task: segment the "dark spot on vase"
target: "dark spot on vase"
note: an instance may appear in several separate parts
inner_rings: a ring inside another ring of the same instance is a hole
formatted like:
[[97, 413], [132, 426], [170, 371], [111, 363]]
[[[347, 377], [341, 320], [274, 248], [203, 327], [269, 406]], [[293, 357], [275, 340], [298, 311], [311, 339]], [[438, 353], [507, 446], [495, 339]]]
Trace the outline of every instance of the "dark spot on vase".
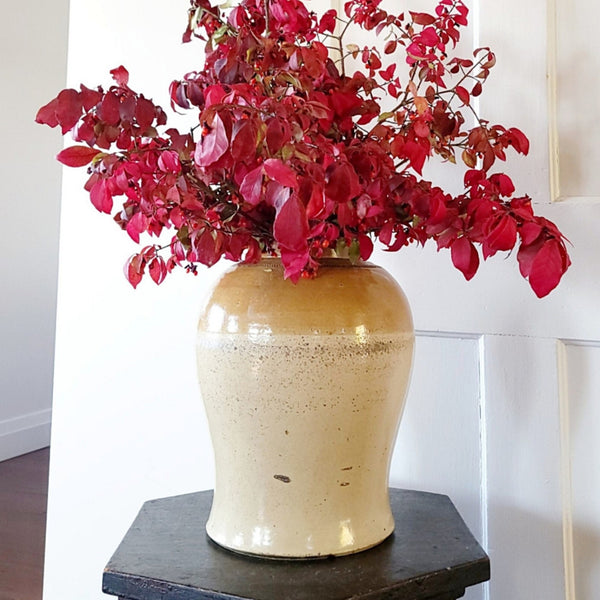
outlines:
[[348, 466], [348, 467], [341, 468], [342, 471], [347, 471], [352, 470], [353, 467], [352, 466]]
[[276, 473], [273, 477], [277, 480], [278, 480], [285, 483], [290, 483], [291, 481], [291, 480], [288, 476], [277, 474]]
[[340, 484], [340, 488], [341, 487], [349, 486], [350, 484], [350, 482], [341, 482]]

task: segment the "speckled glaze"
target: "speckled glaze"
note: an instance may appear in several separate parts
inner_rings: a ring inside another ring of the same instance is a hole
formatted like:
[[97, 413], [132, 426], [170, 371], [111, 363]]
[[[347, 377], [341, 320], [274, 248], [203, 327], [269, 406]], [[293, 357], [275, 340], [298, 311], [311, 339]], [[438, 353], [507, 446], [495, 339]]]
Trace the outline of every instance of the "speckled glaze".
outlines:
[[388, 496], [389, 465], [410, 375], [415, 334], [409, 307], [401, 288], [384, 269], [367, 263], [353, 267], [345, 259], [326, 259], [316, 279], [294, 283], [284, 280], [279, 260], [265, 259], [257, 265], [237, 265], [219, 279], [200, 315], [197, 349], [199, 379], [215, 452], [216, 480], [213, 505], [207, 525], [208, 535], [217, 543], [235, 551], [277, 558], [303, 558], [353, 553], [372, 547], [390, 535], [394, 527]]

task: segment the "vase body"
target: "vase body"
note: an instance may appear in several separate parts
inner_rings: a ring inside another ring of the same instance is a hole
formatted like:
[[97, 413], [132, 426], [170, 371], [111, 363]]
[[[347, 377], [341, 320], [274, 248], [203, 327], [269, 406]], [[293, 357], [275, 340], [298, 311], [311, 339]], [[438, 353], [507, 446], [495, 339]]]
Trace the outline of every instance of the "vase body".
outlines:
[[201, 312], [197, 342], [198, 373], [215, 455], [216, 478], [213, 504], [206, 531], [215, 542], [232, 550], [269, 557], [302, 558], [353, 553], [372, 547], [390, 535], [394, 526], [388, 498], [389, 466], [410, 375], [415, 337], [409, 306], [401, 289], [385, 269], [366, 263], [354, 267], [344, 259], [325, 259], [315, 279], [300, 280], [296, 285], [285, 279], [278, 259], [264, 259], [256, 265], [236, 265], [218, 281]]

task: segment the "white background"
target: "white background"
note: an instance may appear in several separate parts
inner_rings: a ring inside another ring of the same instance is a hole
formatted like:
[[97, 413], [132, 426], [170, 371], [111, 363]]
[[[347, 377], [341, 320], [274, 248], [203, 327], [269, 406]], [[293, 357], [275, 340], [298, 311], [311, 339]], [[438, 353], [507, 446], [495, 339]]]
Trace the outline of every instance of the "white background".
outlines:
[[[558, 222], [572, 242], [573, 265], [558, 291], [539, 301], [519, 275], [514, 257], [492, 259], [468, 285], [451, 266], [449, 256], [428, 247], [374, 257], [398, 278], [410, 300], [419, 334], [412, 387], [392, 467], [391, 483], [449, 494], [492, 556], [492, 584], [468, 591], [468, 599], [519, 600], [593, 600], [599, 575], [600, 521], [598, 510], [600, 447], [593, 434], [600, 424], [597, 407], [600, 330], [596, 227], [599, 215], [597, 182], [588, 178], [582, 192], [578, 175], [557, 161], [574, 130], [564, 122], [574, 111], [560, 91], [582, 85], [574, 70], [552, 62], [556, 52], [598, 56], [589, 38], [553, 25], [545, 0], [474, 5], [475, 40], [496, 49], [499, 61], [481, 105], [489, 120], [519, 126], [532, 138], [532, 156], [511, 161], [518, 187], [534, 196], [539, 211]], [[212, 486], [212, 459], [204, 417], [196, 389], [194, 355], [195, 320], [203, 290], [220, 268], [196, 277], [173, 275], [158, 289], [148, 282], [133, 291], [124, 280], [120, 267], [134, 246], [107, 217], [99, 217], [81, 190], [83, 174], [71, 171], [64, 175], [50, 492], [44, 600], [100, 599], [101, 571], [144, 500], [207, 488]], [[179, 46], [187, 1], [107, 0], [102, 4], [71, 0], [68, 83], [109, 83], [108, 70], [123, 63], [131, 70], [130, 84], [166, 106], [169, 80], [201, 65], [201, 45]], [[552, 173], [579, 196], [550, 204], [559, 187], [550, 187]], [[595, 111], [579, 104], [583, 125], [594, 126]], [[577, 164], [583, 170], [596, 169], [582, 157]], [[548, 76], [560, 93], [548, 94]], [[588, 89], [581, 102], [599, 96]]]

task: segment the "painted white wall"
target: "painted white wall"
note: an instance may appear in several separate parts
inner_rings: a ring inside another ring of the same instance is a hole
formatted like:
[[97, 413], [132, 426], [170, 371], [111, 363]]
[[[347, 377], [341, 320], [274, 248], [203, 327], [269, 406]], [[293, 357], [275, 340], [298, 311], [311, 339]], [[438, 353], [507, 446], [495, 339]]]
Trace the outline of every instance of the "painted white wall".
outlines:
[[0, 147], [0, 220], [2, 224], [0, 274], [0, 428], [0, 461], [48, 445], [50, 436], [58, 251], [58, 237], [61, 169], [53, 158], [63, 144], [59, 135], [34, 123], [37, 109], [53, 97], [66, 82], [68, 0], [5, 3], [2, 10], [4, 26], [0, 40], [0, 129], [2, 136]]
[[[134, 291], [123, 276], [122, 265], [136, 247], [109, 218], [98, 214], [81, 188], [86, 172], [66, 168], [63, 175], [55, 377], [44, 593], [45, 600], [105, 598], [100, 591], [102, 570], [144, 500], [212, 487], [212, 454], [196, 384], [194, 348], [196, 319], [205, 278], [176, 274], [158, 288], [145, 282]], [[189, 3], [185, 0], [166, 3], [159, 0], [107, 0], [99, 4], [83, 0], [70, 1], [68, 85], [111, 83], [109, 70], [123, 63], [130, 71], [130, 85], [168, 108], [168, 86], [172, 78], [202, 65], [200, 45], [179, 46]]]

